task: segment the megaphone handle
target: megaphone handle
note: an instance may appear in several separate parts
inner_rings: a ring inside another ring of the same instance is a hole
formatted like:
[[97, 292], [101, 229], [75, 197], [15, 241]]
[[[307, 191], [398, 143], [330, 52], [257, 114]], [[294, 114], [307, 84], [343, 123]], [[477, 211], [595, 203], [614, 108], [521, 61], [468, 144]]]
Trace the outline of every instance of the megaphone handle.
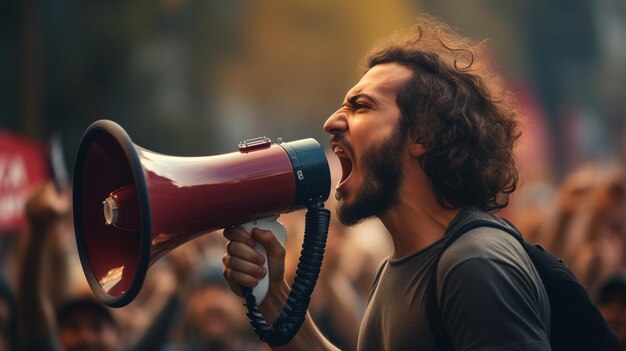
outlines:
[[273, 324], [269, 325], [258, 308], [256, 300], [250, 288], [240, 287], [246, 300], [247, 314], [254, 329], [261, 340], [266, 342], [272, 347], [285, 345], [293, 338], [304, 321], [312, 293], [317, 281], [323, 260], [330, 219], [330, 211], [324, 208], [322, 203], [317, 203], [309, 206], [306, 214], [304, 240], [295, 279], [284, 307], [279, 317]]
[[[286, 241], [287, 232], [283, 224], [277, 221], [278, 216], [269, 217], [252, 221], [241, 225], [249, 234], [255, 226], [260, 229], [272, 231], [278, 240], [284, 245]], [[269, 274], [266, 274], [266, 276], [260, 280], [257, 286], [252, 289], [253, 294], [255, 297], [258, 304], [262, 302], [267, 295], [269, 288]], [[269, 273], [268, 266], [267, 252], [261, 243], [256, 243], [254, 249], [265, 257], [264, 264], [265, 271]]]

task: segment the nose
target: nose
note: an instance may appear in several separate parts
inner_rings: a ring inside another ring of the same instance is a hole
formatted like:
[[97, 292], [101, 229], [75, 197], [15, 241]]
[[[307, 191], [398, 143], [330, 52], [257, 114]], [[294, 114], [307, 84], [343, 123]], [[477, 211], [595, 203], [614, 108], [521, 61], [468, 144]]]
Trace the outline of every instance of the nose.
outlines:
[[328, 118], [324, 124], [324, 129], [328, 134], [335, 135], [345, 131], [348, 129], [348, 126], [346, 118], [345, 113], [340, 109]]

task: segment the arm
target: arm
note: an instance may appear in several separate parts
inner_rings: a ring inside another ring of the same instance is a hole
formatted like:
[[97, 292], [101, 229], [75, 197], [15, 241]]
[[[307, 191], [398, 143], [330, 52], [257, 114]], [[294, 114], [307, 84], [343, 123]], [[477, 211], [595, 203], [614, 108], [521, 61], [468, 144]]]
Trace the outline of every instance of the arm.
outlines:
[[160, 350], [167, 344], [169, 333], [175, 320], [176, 314], [179, 308], [181, 300], [177, 293], [170, 295], [164, 305], [154, 318], [141, 338], [131, 349], [136, 351], [143, 350]]
[[[281, 312], [289, 294], [289, 288], [284, 278], [284, 267], [285, 249], [270, 231], [263, 231], [255, 228], [250, 236], [241, 227], [225, 229], [224, 236], [230, 241], [227, 247], [227, 251], [223, 258], [224, 268], [224, 275], [230, 287], [237, 295], [242, 296], [238, 286], [254, 287], [265, 274], [269, 274], [269, 288], [268, 295], [259, 307], [265, 318], [269, 322], [273, 322]], [[274, 350], [337, 350], [319, 331], [308, 313], [304, 323], [294, 338], [286, 345]], [[255, 241], [260, 243], [265, 247], [268, 254], [268, 263], [269, 273], [264, 272], [262, 265], [264, 260], [263, 256], [253, 249]]]
[[[186, 290], [189, 277], [194, 270], [193, 268], [199, 260], [197, 256], [196, 248], [192, 246], [182, 246], [168, 253], [166, 257], [171, 271], [175, 278], [171, 281], [176, 285], [164, 287], [162, 286], [156, 290], [165, 290], [166, 298], [160, 309], [156, 313], [152, 313], [154, 316], [139, 340], [132, 348], [132, 350], [159, 350], [168, 344], [169, 336], [183, 301], [185, 301], [188, 294]], [[152, 305], [156, 297], [157, 303], [162, 299], [163, 292], [153, 292], [146, 304]], [[161, 280], [159, 285], [163, 285]]]
[[18, 318], [19, 329], [25, 349], [49, 350], [58, 349], [52, 304], [50, 298], [46, 293], [42, 283], [43, 277], [42, 272], [48, 239], [60, 227], [62, 220], [69, 212], [70, 205], [67, 197], [57, 193], [52, 183], [47, 183], [30, 198], [26, 205], [26, 212], [29, 222], [30, 228], [26, 242], [26, 246], [20, 261], [20, 269], [18, 287], [18, 297], [17, 301], [19, 314]]

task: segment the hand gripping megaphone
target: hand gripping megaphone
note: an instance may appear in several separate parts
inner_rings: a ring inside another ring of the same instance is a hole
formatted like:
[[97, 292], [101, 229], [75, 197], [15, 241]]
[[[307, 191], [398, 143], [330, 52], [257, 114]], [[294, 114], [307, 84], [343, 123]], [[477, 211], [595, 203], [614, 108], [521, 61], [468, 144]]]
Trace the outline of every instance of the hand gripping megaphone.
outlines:
[[[77, 152], [73, 184], [73, 207], [76, 239], [82, 266], [91, 289], [99, 300], [112, 307], [124, 306], [134, 299], [142, 286], [148, 268], [163, 255], [197, 236], [219, 229], [242, 224], [249, 231], [254, 227], [272, 231], [284, 240], [284, 227], [275, 220], [282, 213], [307, 208], [303, 249], [295, 281], [281, 317], [271, 326], [266, 323], [256, 306], [264, 298], [268, 288], [267, 275], [254, 290], [243, 288], [250, 320], [260, 338], [272, 346], [284, 345], [294, 336], [304, 319], [310, 297], [318, 277], [324, 252], [330, 212], [322, 206], [330, 192], [330, 171], [323, 149], [314, 139], [274, 143], [264, 136], [239, 143], [237, 152], [203, 157], [179, 157], [160, 154], [133, 144], [126, 132], [116, 122], [101, 120], [92, 124], [84, 134]], [[266, 250], [257, 244], [257, 249], [264, 255]]]

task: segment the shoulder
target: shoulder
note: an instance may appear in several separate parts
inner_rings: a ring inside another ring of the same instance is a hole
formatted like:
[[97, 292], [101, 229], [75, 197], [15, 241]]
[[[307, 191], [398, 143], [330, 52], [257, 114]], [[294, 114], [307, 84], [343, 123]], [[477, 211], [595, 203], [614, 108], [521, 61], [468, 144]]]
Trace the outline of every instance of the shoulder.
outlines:
[[502, 299], [502, 305], [518, 304], [516, 308], [520, 311], [525, 310], [540, 317], [544, 321], [543, 325], [549, 325], [549, 306], [548, 297], [543, 283], [533, 263], [519, 241], [510, 234], [499, 229], [486, 227], [482, 227], [469, 231], [459, 238], [442, 254], [437, 271], [437, 287], [438, 297], [444, 301], [456, 300], [479, 305], [478, 301], [482, 301], [486, 309], [495, 302]]
[[494, 228], [479, 228], [468, 232], [452, 243], [442, 256], [437, 274], [437, 285], [442, 324], [449, 333], [454, 345], [475, 345], [476, 349], [511, 350], [549, 350], [550, 313], [548, 297], [537, 272], [520, 242], [510, 234]]
[[504, 289], [514, 289], [532, 294], [537, 299], [543, 300], [547, 298], [542, 281], [533, 263], [519, 241], [510, 234], [499, 229], [486, 227], [480, 227], [467, 232], [455, 241], [442, 255], [437, 270], [437, 291], [441, 292], [445, 285], [450, 284], [460, 287], [478, 284], [483, 288], [487, 285]]
[[481, 227], [469, 231], [459, 238], [442, 254], [438, 269], [438, 274], [440, 278], [444, 278], [452, 271], [462, 265], [471, 261], [476, 265], [480, 266], [480, 262], [516, 267], [530, 273], [534, 271], [534, 267], [530, 259], [519, 241], [510, 234], [499, 229], [488, 227]]

